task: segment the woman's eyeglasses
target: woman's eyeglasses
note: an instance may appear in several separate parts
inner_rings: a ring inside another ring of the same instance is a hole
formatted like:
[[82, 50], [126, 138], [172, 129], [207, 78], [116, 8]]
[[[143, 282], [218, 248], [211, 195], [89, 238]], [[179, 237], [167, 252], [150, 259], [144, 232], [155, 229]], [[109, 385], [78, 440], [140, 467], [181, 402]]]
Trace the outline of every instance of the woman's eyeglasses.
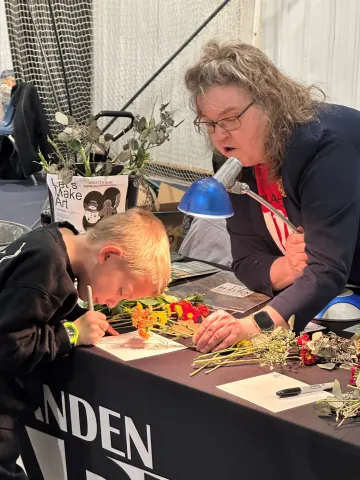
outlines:
[[231, 131], [235, 130], [241, 126], [241, 122], [240, 120], [241, 116], [245, 114], [245, 112], [256, 102], [252, 101], [245, 109], [243, 109], [239, 115], [226, 118], [215, 121], [208, 122], [194, 121], [195, 128], [198, 132], [202, 132], [212, 134], [215, 132], [216, 125], [227, 131]]

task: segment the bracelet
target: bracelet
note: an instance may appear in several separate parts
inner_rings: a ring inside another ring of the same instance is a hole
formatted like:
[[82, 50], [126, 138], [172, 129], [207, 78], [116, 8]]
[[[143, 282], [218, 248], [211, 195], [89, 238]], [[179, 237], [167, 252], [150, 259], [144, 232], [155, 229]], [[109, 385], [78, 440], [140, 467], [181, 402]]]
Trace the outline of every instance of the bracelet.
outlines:
[[67, 332], [69, 338], [70, 344], [75, 347], [78, 340], [79, 335], [79, 331], [73, 322], [67, 322], [67, 321], [63, 323], [63, 324]]

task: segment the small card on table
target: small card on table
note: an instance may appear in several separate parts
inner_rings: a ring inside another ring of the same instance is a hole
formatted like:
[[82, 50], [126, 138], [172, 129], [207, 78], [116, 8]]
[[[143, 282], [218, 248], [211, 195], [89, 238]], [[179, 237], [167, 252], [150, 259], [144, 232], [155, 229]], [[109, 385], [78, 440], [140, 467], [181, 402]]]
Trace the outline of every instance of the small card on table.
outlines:
[[266, 374], [222, 385], [216, 387], [217, 388], [255, 404], [274, 413], [311, 403], [329, 397], [331, 393], [323, 391], [314, 392], [307, 394], [301, 394], [293, 397], [279, 398], [276, 394], [278, 390], [308, 385], [305, 383], [276, 372]]
[[139, 335], [137, 331], [133, 331], [116, 336], [111, 336], [103, 337], [96, 346], [124, 361], [130, 361], [162, 354], [178, 351], [186, 348], [186, 347], [172, 340], [153, 333], [149, 339], [142, 339]]

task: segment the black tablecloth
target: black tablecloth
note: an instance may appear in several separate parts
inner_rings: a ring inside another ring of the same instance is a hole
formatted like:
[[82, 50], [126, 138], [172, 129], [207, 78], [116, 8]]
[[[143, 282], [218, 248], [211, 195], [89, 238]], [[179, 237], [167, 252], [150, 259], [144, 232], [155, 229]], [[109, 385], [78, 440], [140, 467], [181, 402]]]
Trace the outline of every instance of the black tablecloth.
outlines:
[[[252, 365], [220, 368], [207, 376], [203, 371], [193, 377], [189, 376], [192, 361], [198, 354], [189, 349], [129, 362], [123, 362], [96, 347], [75, 349], [69, 356], [58, 361], [52, 370], [53, 376], [45, 390], [46, 408], [42, 407], [34, 419], [28, 421], [27, 435], [22, 435], [23, 458], [31, 480], [100, 480], [127, 479], [146, 480], [153, 478], [174, 480], [261, 479], [338, 480], [359, 478], [360, 440], [360, 423], [353, 421], [339, 428], [333, 419], [320, 419], [316, 415], [312, 404], [296, 408], [275, 414], [218, 389], [217, 385], [268, 373], [269, 368]], [[350, 372], [339, 369], [331, 372], [322, 370], [316, 366], [308, 367], [293, 365], [277, 369], [282, 373], [310, 384], [331, 381], [338, 377], [345, 389]], [[55, 401], [58, 408], [57, 421], [54, 415]], [[38, 464], [30, 446], [35, 448]]]

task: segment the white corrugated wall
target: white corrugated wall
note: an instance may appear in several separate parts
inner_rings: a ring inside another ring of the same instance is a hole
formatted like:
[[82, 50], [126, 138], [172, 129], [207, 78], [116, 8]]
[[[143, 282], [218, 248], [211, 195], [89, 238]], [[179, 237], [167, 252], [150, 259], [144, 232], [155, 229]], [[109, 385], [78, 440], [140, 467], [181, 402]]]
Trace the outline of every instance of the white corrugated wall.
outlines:
[[284, 72], [301, 80], [310, 83], [318, 83], [330, 97], [330, 101], [354, 107], [360, 109], [360, 0], [261, 0], [261, 19], [260, 46]]

